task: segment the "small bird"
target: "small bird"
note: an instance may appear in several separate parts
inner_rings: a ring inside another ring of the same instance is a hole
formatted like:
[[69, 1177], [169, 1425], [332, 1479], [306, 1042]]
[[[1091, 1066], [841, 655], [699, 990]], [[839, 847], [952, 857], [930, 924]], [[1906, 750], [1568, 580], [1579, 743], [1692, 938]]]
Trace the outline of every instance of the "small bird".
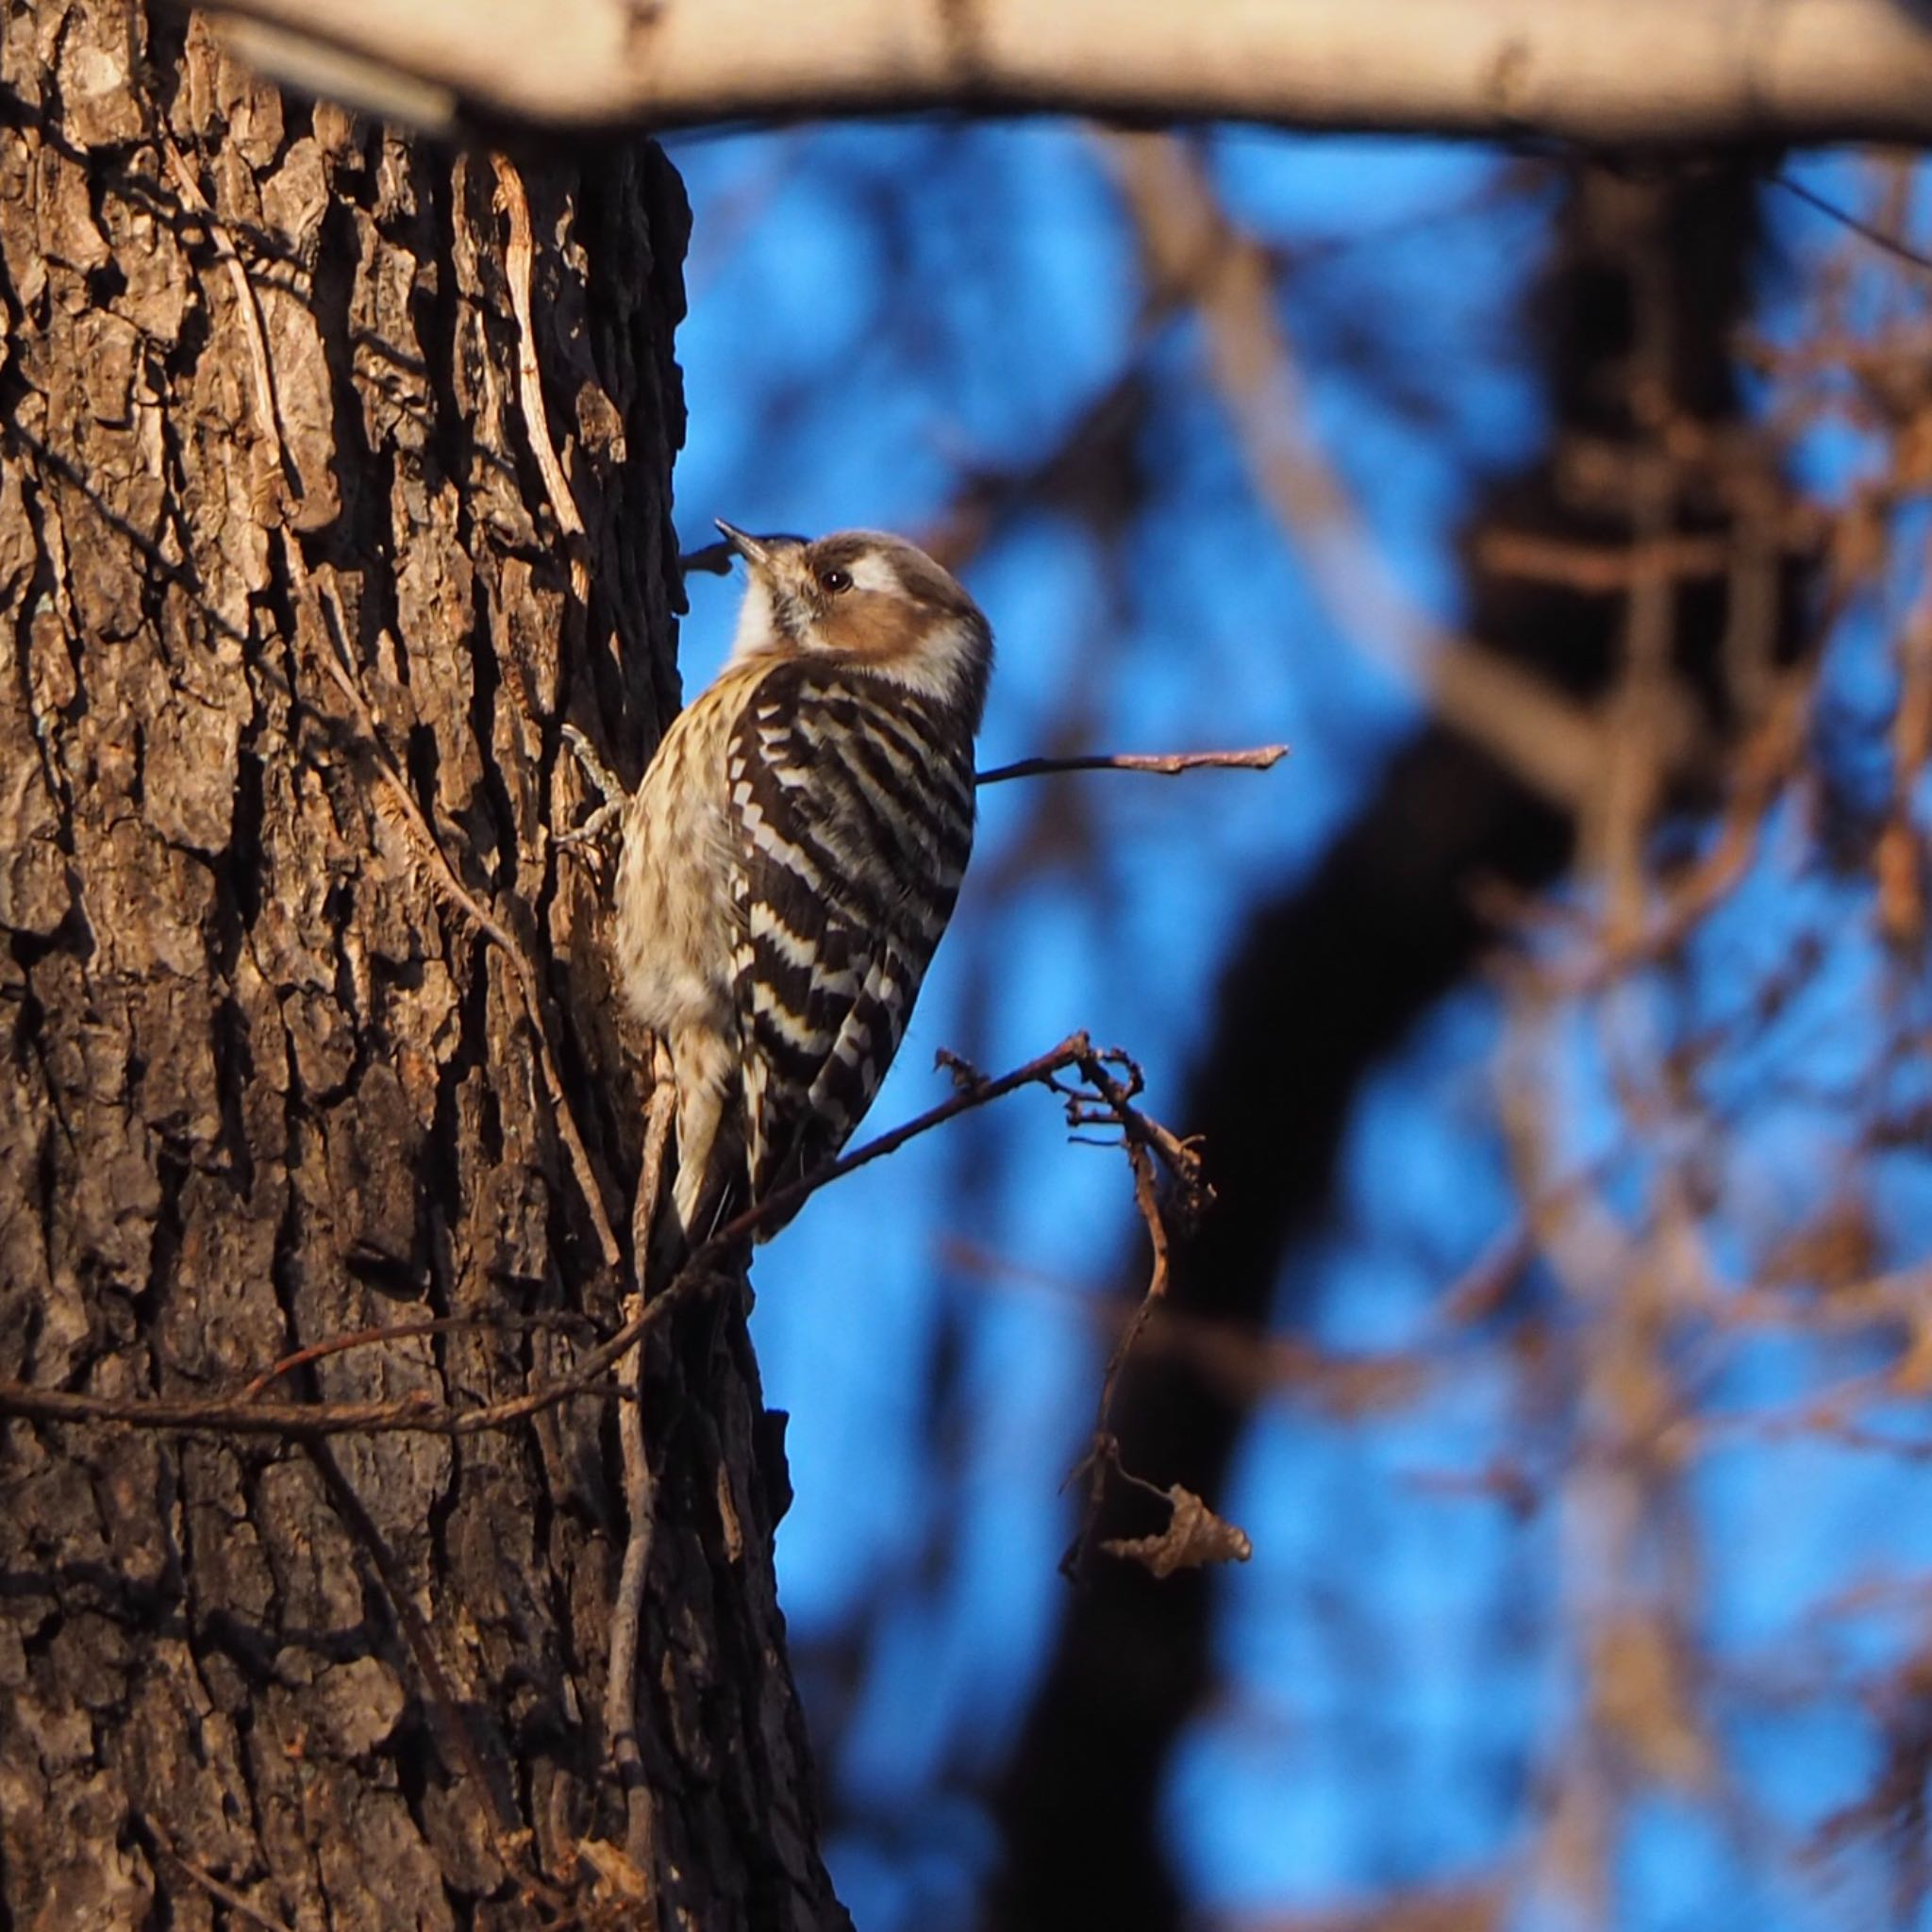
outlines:
[[[685, 1239], [700, 1240], [725, 1209], [758, 1202], [836, 1155], [867, 1111], [903, 1037], [926, 969], [950, 918], [970, 854], [974, 821], [974, 747], [994, 654], [990, 625], [963, 587], [921, 549], [895, 536], [859, 529], [820, 538], [756, 537], [718, 523], [750, 575], [729, 660], [715, 681], [672, 723], [625, 814], [615, 899], [619, 977], [637, 1017], [667, 1041], [675, 1076], [677, 1168], [672, 1201]], [[759, 1226], [767, 1239], [789, 1214]]]

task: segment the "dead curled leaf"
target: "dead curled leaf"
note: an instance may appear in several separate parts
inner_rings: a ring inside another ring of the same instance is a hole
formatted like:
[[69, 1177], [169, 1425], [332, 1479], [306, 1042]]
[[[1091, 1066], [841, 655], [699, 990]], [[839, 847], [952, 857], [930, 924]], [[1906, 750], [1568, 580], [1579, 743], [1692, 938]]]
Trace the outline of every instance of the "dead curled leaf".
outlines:
[[1108, 1555], [1141, 1565], [1158, 1579], [1164, 1579], [1179, 1570], [1226, 1562], [1246, 1562], [1252, 1555], [1252, 1540], [1237, 1525], [1218, 1516], [1200, 1497], [1177, 1483], [1164, 1491], [1173, 1511], [1167, 1528], [1156, 1536], [1102, 1541], [1101, 1548]]
[[641, 1900], [649, 1897], [651, 1889], [648, 1879], [622, 1848], [609, 1841], [598, 1840], [583, 1840], [578, 1842], [578, 1855], [591, 1867], [602, 1886], [610, 1893], [625, 1899]]

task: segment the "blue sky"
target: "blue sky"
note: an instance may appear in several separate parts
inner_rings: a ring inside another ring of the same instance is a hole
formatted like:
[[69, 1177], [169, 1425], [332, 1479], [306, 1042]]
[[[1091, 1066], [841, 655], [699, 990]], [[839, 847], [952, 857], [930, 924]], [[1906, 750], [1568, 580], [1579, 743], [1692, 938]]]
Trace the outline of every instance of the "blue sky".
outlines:
[[[1089, 748], [1163, 749], [1288, 740], [1294, 755], [1274, 773], [989, 791], [974, 873], [871, 1131], [941, 1098], [937, 1046], [999, 1069], [1083, 1026], [1142, 1060], [1156, 1113], [1177, 1094], [1241, 910], [1308, 870], [1420, 714], [1413, 695], [1336, 633], [1249, 488], [1186, 318], [1146, 327], [1133, 241], [1083, 131], [1047, 124], [808, 129], [674, 143], [696, 211], [682, 360], [691, 428], [675, 479], [679, 531], [695, 546], [716, 514], [753, 529], [930, 528], [967, 475], [1026, 464], [1125, 375], [1147, 385], [1132, 536], [1109, 552], [1064, 515], [1012, 520], [965, 572], [1000, 639], [983, 765], [1034, 754], [1073, 720]], [[1578, 1736], [1576, 1628], [1608, 1585], [1573, 1536], [1564, 1424], [1526, 1412], [1524, 1366], [1491, 1340], [1445, 1328], [1440, 1296], [1517, 1212], [1496, 1112], [1505, 1010], [1485, 984], [1450, 998], [1367, 1086], [1351, 1127], [1332, 1224], [1291, 1263], [1323, 1344], [1343, 1356], [1407, 1349], [1429, 1366], [1413, 1401], [1344, 1421], [1287, 1391], [1259, 1409], [1224, 1506], [1254, 1535], [1256, 1559], [1220, 1583], [1221, 1693], [1175, 1765], [1166, 1812], [1179, 1867], [1208, 1919], [1368, 1903], [1401, 1888], [1507, 1882], [1525, 1924], [1562, 1922], [1536, 1868], [1540, 1810]], [[830, 1855], [861, 1932], [964, 1924], [996, 1847], [976, 1795], [1011, 1744], [1065, 1594], [1055, 1567], [1071, 1524], [1058, 1486], [1090, 1426], [1103, 1342], [1094, 1311], [1134, 1238], [1119, 1160], [1070, 1145], [1045, 1096], [1025, 1093], [830, 1190], [758, 1258], [756, 1332], [770, 1402], [790, 1411], [795, 1506], [780, 1535], [780, 1587], [844, 1829]], [[1922, 1573], [1932, 1544], [1912, 1465], [1751, 1427], [1854, 1357], [1770, 1334], [1727, 1344], [1708, 1396], [1736, 1424], [1686, 1482], [1702, 1567], [1696, 1634], [1737, 1677], [1705, 1687], [1740, 1790], [1639, 1791], [1615, 1859], [1617, 1925], [1772, 1928], [1885, 1922], [1880, 1867], [1850, 1856], [1801, 1870], [1751, 1818], [1802, 1832], [1866, 1788], [1875, 1746], [1853, 1689], [1912, 1637], [1907, 1615], [1820, 1610], [1832, 1591]], [[1408, 593], [1444, 622], [1459, 617], [1452, 525], [1476, 480], [1532, 451], [1544, 427], [1514, 318], [1552, 204], [1481, 149], [1236, 133], [1213, 138], [1212, 170], [1227, 207], [1283, 257], [1282, 321], [1310, 374], [1310, 421]], [[1709, 1065], [1709, 1099], [1739, 1115], [1712, 1250], [1745, 1277], [1763, 1257], [1739, 1230], [1802, 1224], [1825, 1197], [1881, 1041], [1851, 1021], [1887, 973], [1856, 879], [1825, 876], [1794, 822], [1692, 949], [1690, 971], [1637, 987], [1617, 1024], [1669, 1040], [1737, 1012], [1804, 933], [1839, 941], [1757, 1043]], [[1670, 1142], [1624, 1147], [1593, 1015], [1583, 1014], [1537, 1065], [1571, 1137], [1552, 1164], [1611, 1159], [1613, 1203], [1650, 1200]], [[1836, 646], [1829, 685], [1857, 739], [1884, 729], [1894, 625], [1873, 611]], [[737, 588], [694, 577], [682, 653], [688, 692], [723, 659]], [[1869, 437], [1825, 424], [1793, 456], [1808, 484], [1838, 495], [1873, 461]], [[1896, 1253], [1924, 1246], [1925, 1164], [1907, 1154], [1874, 1183]], [[1769, 210], [1788, 275], [1844, 238], [1813, 210], [1782, 197]], [[1550, 1492], [1521, 1519], [1470, 1480], [1501, 1457], [1526, 1458]], [[1803, 177], [1848, 205], [1863, 192], [1854, 163], [1826, 157]], [[813, 1666], [863, 1630], [857, 1679], [835, 1694]], [[1767, 304], [1766, 331], [1800, 326], [1790, 294]], [[1804, 1683], [1772, 1696], [1751, 1675], [1789, 1667]], [[934, 1417], [931, 1367], [943, 1353], [948, 1406]]]

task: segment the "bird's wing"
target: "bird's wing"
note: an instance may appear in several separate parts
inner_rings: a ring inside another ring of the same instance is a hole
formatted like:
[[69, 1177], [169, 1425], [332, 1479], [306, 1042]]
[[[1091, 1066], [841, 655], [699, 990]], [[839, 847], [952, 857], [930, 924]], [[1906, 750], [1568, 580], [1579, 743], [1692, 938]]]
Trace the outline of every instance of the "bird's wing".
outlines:
[[807, 666], [788, 666], [763, 682], [739, 720], [726, 761], [732, 810], [738, 834], [740, 922], [734, 983], [743, 1065], [748, 1169], [755, 1201], [835, 1155], [862, 1118], [897, 1049], [929, 961], [952, 910], [970, 847], [972, 822], [970, 748], [936, 742], [921, 708], [893, 702], [892, 693], [842, 687]]

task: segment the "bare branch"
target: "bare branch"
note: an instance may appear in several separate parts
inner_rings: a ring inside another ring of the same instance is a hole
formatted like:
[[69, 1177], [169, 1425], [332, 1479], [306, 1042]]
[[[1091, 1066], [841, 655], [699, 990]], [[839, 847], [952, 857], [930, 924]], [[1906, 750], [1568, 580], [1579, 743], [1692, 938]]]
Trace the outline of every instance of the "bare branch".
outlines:
[[1269, 770], [1289, 754], [1290, 746], [1280, 743], [1239, 750], [1166, 754], [1104, 754], [1032, 758], [975, 774], [975, 784], [982, 787], [1009, 780], [1062, 773], [1112, 770], [1168, 775], [1204, 769]]
[[1896, 259], [1922, 271], [1932, 272], [1932, 258], [1907, 245], [1897, 238], [1829, 200], [1782, 170], [1769, 177], [1772, 183]]
[[[618, 1385], [627, 1397], [618, 1416], [628, 1531], [611, 1622], [604, 1718], [607, 1745], [624, 1790], [626, 1817], [624, 1862], [640, 1874], [655, 1873], [656, 1814], [646, 1764], [639, 1735], [637, 1663], [647, 1574], [657, 1521], [657, 1490], [650, 1467], [641, 1404], [643, 1349], [633, 1348], [618, 1367]], [[668, 1047], [659, 1040], [654, 1046], [643, 1152], [632, 1216], [633, 1257], [640, 1291], [625, 1298], [624, 1310], [627, 1322], [641, 1318], [646, 1306], [645, 1274], [675, 1119], [676, 1091]]]
[[[1483, 570], [1533, 582], [1555, 584], [1585, 594], [1627, 594], [1634, 587], [1658, 579], [1722, 578], [1737, 567], [1737, 541], [1733, 535], [1672, 532], [1637, 545], [1591, 542], [1505, 528], [1489, 528], [1477, 538], [1474, 561]], [[1820, 518], [1793, 516], [1774, 535], [1781, 546], [1794, 552], [1816, 553], [1825, 534]]]
[[1530, 134], [1607, 145], [1921, 140], [1932, 133], [1932, 40], [1895, 0], [1391, 0], [1351, 8], [1324, 0], [1197, 0], [1190, 7], [1114, 0], [823, 0], [786, 8], [747, 0], [236, 0], [217, 17], [243, 56], [288, 83], [421, 124], [450, 125], [466, 108], [560, 126], [638, 120], [660, 130], [729, 121], [936, 110], [1070, 112], [1140, 122], [1208, 117], [1307, 127], [1410, 131], [1494, 139]]
[[199, 219], [234, 291], [237, 321], [248, 347], [257, 430], [266, 448], [274, 454], [277, 470], [291, 500], [299, 501], [303, 491], [287, 458], [269, 353], [259, 308], [245, 267], [225, 227], [216, 217], [165, 125], [157, 125], [156, 137], [183, 204]]
[[1265, 251], [1226, 218], [1198, 158], [1173, 136], [1099, 136], [1100, 151], [1140, 234], [1157, 300], [1192, 305], [1201, 317], [1210, 374], [1257, 493], [1306, 566], [1310, 585], [1339, 627], [1358, 649], [1422, 689], [1440, 717], [1564, 811], [1580, 809], [1589, 798], [1601, 763], [1601, 731], [1581, 708], [1476, 641], [1457, 637], [1418, 608], [1396, 578], [1347, 489], [1306, 428], [1302, 375], [1279, 315]]
[[586, 528], [552, 440], [543, 397], [537, 351], [530, 287], [535, 250], [526, 194], [518, 170], [507, 156], [493, 152], [491, 158], [497, 184], [494, 203], [508, 220], [509, 237], [506, 252], [506, 272], [518, 329], [518, 391], [529, 444], [569, 555], [573, 591], [580, 605], [588, 601], [590, 575]]
[[317, 1361], [359, 1348], [388, 1345], [398, 1341], [427, 1338], [484, 1328], [500, 1331], [592, 1328], [590, 1317], [564, 1310], [552, 1310], [522, 1315], [504, 1312], [418, 1319], [371, 1326], [339, 1335], [284, 1356], [249, 1382], [240, 1392], [241, 1401], [254, 1401], [275, 1380]]
[[[604, 1379], [668, 1310], [704, 1283], [768, 1220], [783, 1217], [820, 1189], [895, 1151], [908, 1141], [1029, 1085], [1047, 1085], [1085, 1119], [1113, 1119], [1135, 1145], [1152, 1145], [1165, 1161], [1186, 1144], [1137, 1110], [1123, 1119], [1109, 1104], [1109, 1087], [1130, 1099], [1139, 1078], [1124, 1057], [1096, 1050], [1083, 1032], [1003, 1076], [988, 1079], [945, 1056], [960, 1091], [909, 1122], [772, 1194], [727, 1222], [691, 1254], [675, 1276], [602, 1344], [590, 1351], [569, 1375], [512, 1398], [469, 1407], [444, 1407], [419, 1391], [396, 1400], [315, 1403], [256, 1400], [243, 1395], [177, 1398], [107, 1396], [0, 1380], [0, 1415], [45, 1422], [105, 1423], [194, 1433], [278, 1436], [301, 1440], [342, 1434], [424, 1433], [460, 1437], [499, 1429], [580, 1396], [607, 1399], [612, 1391]], [[1056, 1077], [1077, 1069], [1091, 1084], [1078, 1090], [1060, 1085]], [[1131, 1078], [1119, 1082], [1108, 1067], [1129, 1069]]]

